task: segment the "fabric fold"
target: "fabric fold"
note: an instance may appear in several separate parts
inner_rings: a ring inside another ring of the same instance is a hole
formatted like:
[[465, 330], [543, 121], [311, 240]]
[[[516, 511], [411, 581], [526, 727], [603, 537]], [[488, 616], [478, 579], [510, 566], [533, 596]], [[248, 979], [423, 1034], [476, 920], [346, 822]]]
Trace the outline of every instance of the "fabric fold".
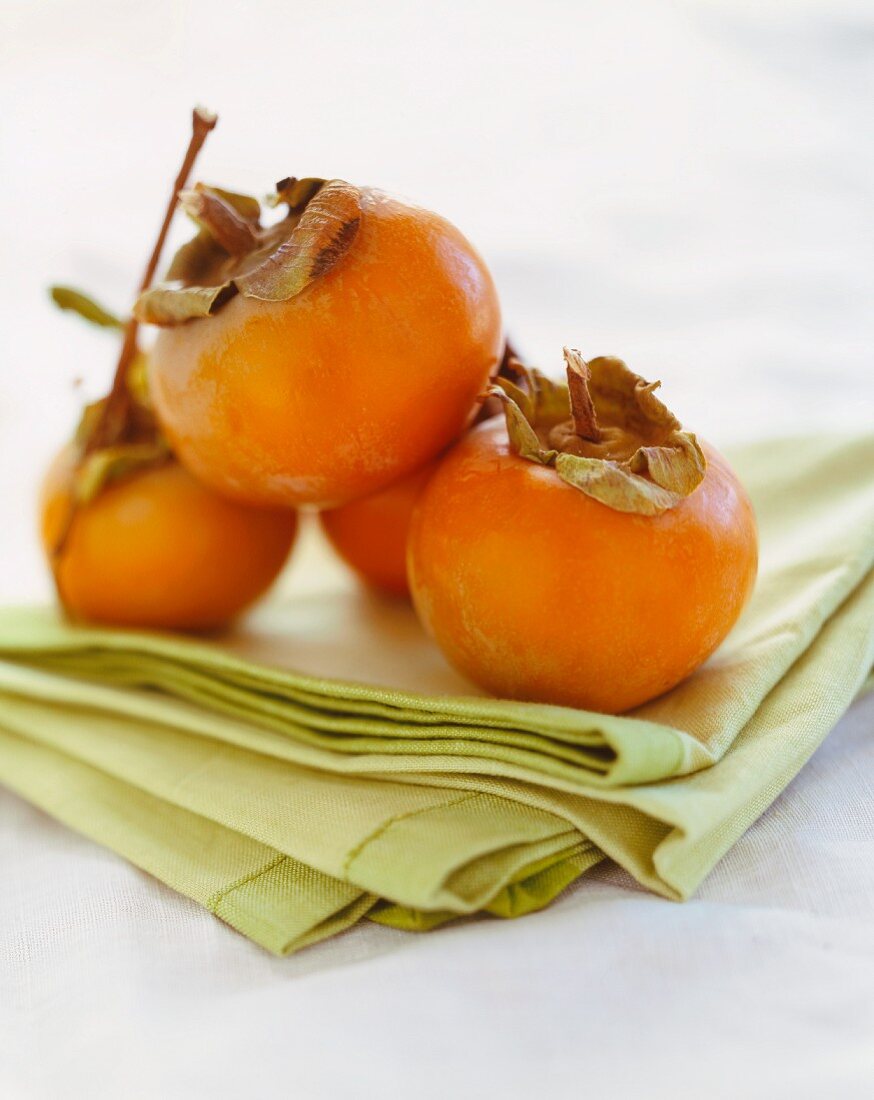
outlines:
[[[51, 610], [0, 610], [0, 781], [193, 898], [270, 950], [285, 954], [367, 918], [400, 928], [423, 929], [480, 911], [508, 917], [535, 910], [607, 854], [649, 888], [675, 900], [689, 897], [725, 850], [790, 781], [868, 679], [874, 660], [874, 438], [760, 444], [738, 452], [735, 462], [753, 498], [761, 528], [762, 568], [753, 601], [728, 640], [687, 682], [632, 714], [616, 717], [528, 703], [422, 692], [314, 675], [248, 658], [237, 635], [208, 641], [70, 625]], [[393, 644], [375, 628], [371, 645]]]

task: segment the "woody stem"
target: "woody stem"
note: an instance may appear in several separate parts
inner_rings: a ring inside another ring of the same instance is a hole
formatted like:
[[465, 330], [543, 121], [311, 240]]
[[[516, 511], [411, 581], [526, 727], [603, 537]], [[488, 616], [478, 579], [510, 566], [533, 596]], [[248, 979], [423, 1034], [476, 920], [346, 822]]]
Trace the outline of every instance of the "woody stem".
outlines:
[[[127, 384], [127, 373], [137, 351], [138, 322], [132, 314], [125, 326], [123, 340], [110, 392], [104, 405], [101, 417], [85, 448], [87, 454], [116, 441], [123, 432], [128, 412], [130, 399]], [[217, 116], [197, 106], [192, 115], [192, 135], [165, 211], [161, 227], [139, 285], [139, 294], [148, 289], [153, 279], [174, 213], [179, 193], [185, 186], [196, 159], [209, 133], [217, 124]]]

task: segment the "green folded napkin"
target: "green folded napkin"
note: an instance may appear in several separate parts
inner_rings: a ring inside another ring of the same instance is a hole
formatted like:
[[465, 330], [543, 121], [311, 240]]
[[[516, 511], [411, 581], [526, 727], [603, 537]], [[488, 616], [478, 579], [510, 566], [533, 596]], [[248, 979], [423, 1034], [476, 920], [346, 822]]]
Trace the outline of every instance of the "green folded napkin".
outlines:
[[[480, 911], [513, 917], [541, 907], [607, 854], [643, 884], [672, 899], [688, 898], [723, 853], [789, 782], [860, 690], [874, 663], [874, 438], [787, 441], [749, 446], [732, 457], [754, 500], [761, 528], [762, 563], [755, 595], [741, 621], [718, 653], [685, 684], [624, 718], [471, 696], [424, 694], [296, 672], [250, 657], [252, 638], [241, 634], [210, 641], [71, 626], [52, 611], [11, 609], [0, 612], [0, 780], [75, 829], [101, 842], [202, 904], [268, 949], [285, 954], [367, 918], [417, 930]], [[367, 646], [404, 649], [377, 625], [367, 638]], [[292, 623], [303, 606], [290, 602], [281, 612]]]

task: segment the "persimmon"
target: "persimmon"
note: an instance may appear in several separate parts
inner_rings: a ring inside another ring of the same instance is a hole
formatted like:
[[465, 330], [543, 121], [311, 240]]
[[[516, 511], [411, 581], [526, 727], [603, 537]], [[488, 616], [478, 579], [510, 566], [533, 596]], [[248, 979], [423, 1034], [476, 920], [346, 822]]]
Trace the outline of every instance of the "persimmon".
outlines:
[[536, 372], [526, 372], [528, 392], [505, 380], [491, 391], [504, 402], [506, 416], [480, 424], [451, 450], [432, 476], [415, 510], [409, 540], [409, 576], [414, 604], [423, 622], [455, 667], [497, 695], [616, 713], [635, 707], [677, 685], [714, 651], [736, 621], [752, 590], [757, 568], [757, 531], [750, 500], [724, 458], [681, 428], [647, 383], [617, 359], [600, 357], [587, 365], [577, 353], [566, 351], [568, 385], [551, 383]]
[[[365, 583], [382, 592], [394, 596], [409, 596], [406, 562], [408, 533], [415, 505], [428, 479], [438, 463], [439, 457], [411, 474], [374, 493], [339, 507], [321, 512], [319, 518], [324, 531], [337, 553]], [[496, 377], [515, 377], [513, 364], [518, 358], [510, 343], [506, 341]], [[500, 402], [494, 398], [485, 398], [473, 420], [475, 424], [500, 412]]]
[[319, 517], [322, 528], [337, 553], [366, 584], [392, 596], [409, 596], [406, 564], [408, 535], [414, 507], [437, 463], [434, 461], [384, 489], [337, 508], [321, 512]]
[[288, 207], [285, 219], [264, 227], [257, 200], [201, 184], [182, 195], [183, 206], [199, 225], [199, 233], [178, 252], [163, 283], [145, 292], [135, 308], [139, 319], [161, 326], [151, 357], [151, 381], [158, 417], [175, 452], [195, 475], [222, 492], [256, 504], [336, 506], [377, 491], [422, 467], [458, 436], [468, 422], [477, 396], [497, 366], [503, 341], [497, 292], [484, 261], [460, 232], [441, 216], [370, 187], [359, 188], [339, 180], [287, 179], [277, 185], [276, 201]]
[[[75, 439], [59, 452], [44, 481], [40, 506], [41, 535], [61, 603], [72, 616], [107, 624], [178, 629], [204, 629], [221, 625], [239, 613], [267, 588], [281, 569], [295, 536], [297, 521], [293, 511], [257, 509], [224, 498], [196, 480], [175, 459], [156, 422], [145, 378], [146, 357], [139, 351], [137, 318], [123, 322], [79, 292], [60, 287], [51, 292], [56, 303], [103, 327], [122, 329], [124, 335], [112, 387], [107, 397], [86, 407]], [[198, 151], [216, 119], [198, 109], [193, 114], [193, 134], [141, 284], [142, 291], [150, 285], [176, 203]]]
[[[149, 465], [105, 486], [92, 500], [75, 506], [77, 453], [72, 444], [60, 451], [44, 480], [41, 503], [41, 535], [51, 561], [59, 597], [66, 610], [76, 618], [109, 624], [196, 631], [220, 626], [237, 616], [268, 588], [283, 566], [295, 536], [297, 521], [294, 511], [255, 509], [227, 499], [204, 486], [172, 459]], [[71, 510], [74, 517], [59, 546]]]

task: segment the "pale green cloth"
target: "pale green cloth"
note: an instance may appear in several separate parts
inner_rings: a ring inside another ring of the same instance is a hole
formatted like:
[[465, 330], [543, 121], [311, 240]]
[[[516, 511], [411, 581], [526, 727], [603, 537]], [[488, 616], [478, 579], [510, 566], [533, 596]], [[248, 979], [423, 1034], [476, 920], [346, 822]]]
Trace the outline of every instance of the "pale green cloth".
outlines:
[[481, 910], [512, 917], [541, 907], [606, 853], [652, 889], [676, 899], [688, 897], [728, 847], [784, 788], [861, 689], [874, 663], [874, 438], [763, 443], [732, 456], [754, 500], [761, 530], [762, 566], [753, 602], [723, 648], [685, 684], [626, 718], [479, 698], [433, 697], [304, 676], [239, 658], [219, 643], [71, 626], [48, 611], [0, 611], [0, 780], [69, 825], [118, 851], [273, 951], [288, 952], [337, 932], [365, 916], [402, 927], [423, 928]]

